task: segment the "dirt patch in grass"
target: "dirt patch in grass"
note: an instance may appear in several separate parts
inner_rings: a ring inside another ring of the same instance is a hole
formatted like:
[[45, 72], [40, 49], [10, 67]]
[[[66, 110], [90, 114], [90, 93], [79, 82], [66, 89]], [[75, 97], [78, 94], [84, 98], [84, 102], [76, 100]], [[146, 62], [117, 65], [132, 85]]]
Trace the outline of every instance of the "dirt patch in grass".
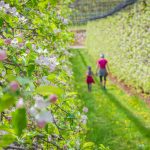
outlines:
[[131, 85], [127, 85], [124, 81], [117, 80], [119, 79], [115, 76], [111, 74], [110, 73], [109, 78], [110, 80], [117, 85], [122, 89], [128, 94], [130, 95], [134, 95], [139, 97], [144, 100], [145, 100], [145, 101], [148, 105], [150, 108], [150, 93], [144, 93], [142, 89], [140, 90], [142, 91], [139, 91], [132, 86]]

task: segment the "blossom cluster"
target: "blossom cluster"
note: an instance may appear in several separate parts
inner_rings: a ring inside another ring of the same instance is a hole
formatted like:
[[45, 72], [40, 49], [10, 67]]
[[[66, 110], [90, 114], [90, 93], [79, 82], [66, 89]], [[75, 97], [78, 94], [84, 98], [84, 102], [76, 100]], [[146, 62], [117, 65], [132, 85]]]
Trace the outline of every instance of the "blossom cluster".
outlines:
[[[54, 120], [54, 118], [50, 110], [48, 110], [48, 107], [52, 104], [56, 103], [57, 99], [58, 99], [56, 95], [55, 94], [51, 94], [53, 95], [50, 95], [48, 99], [44, 99], [42, 96], [38, 95], [36, 95], [33, 97], [34, 101], [35, 101], [33, 106], [29, 109], [29, 113], [35, 120], [39, 128], [41, 128], [45, 127], [46, 124], [51, 122], [52, 124]], [[17, 105], [22, 104], [22, 99], [18, 101]]]
[[41, 55], [42, 56], [40, 56], [34, 61], [39, 65], [44, 66], [48, 66], [50, 70], [50, 72], [53, 72], [55, 69], [58, 64], [59, 66], [59, 62], [57, 60], [56, 56], [53, 55], [49, 57]]
[[28, 20], [22, 15], [21, 15], [18, 13], [16, 8], [14, 7], [10, 7], [9, 3], [5, 3], [4, 1], [0, 1], [0, 11], [2, 11], [6, 13], [6, 14], [10, 14], [15, 17], [18, 17], [20, 19], [18, 20], [24, 23]]

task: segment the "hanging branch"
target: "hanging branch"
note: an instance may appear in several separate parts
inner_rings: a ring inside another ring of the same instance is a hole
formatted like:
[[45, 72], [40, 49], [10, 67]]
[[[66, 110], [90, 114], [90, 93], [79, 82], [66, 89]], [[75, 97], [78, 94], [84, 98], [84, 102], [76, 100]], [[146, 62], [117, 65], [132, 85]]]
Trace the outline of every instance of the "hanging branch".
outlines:
[[48, 141], [44, 139], [41, 140], [43, 141], [50, 144], [55, 145], [53, 146], [57, 147], [58, 150], [63, 150], [59, 145], [52, 141]]
[[25, 149], [20, 147], [14, 146], [9, 146], [6, 148], [4, 149], [7, 150], [7, 149], [10, 150], [8, 149], [14, 150], [12, 149], [17, 150], [27, 150]]
[[67, 114], [70, 114], [59, 106], [60, 105], [55, 104], [57, 107], [58, 108]]

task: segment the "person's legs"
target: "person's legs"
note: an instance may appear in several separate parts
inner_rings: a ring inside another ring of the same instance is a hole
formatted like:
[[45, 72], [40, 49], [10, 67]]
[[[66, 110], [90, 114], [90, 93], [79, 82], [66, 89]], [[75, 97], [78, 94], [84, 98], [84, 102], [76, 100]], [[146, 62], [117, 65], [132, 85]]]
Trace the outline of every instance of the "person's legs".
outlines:
[[104, 76], [104, 90], [106, 87], [106, 76]]
[[101, 74], [100, 76], [100, 86], [104, 85], [103, 84], [103, 80]]
[[88, 91], [91, 92], [92, 84], [88, 84]]

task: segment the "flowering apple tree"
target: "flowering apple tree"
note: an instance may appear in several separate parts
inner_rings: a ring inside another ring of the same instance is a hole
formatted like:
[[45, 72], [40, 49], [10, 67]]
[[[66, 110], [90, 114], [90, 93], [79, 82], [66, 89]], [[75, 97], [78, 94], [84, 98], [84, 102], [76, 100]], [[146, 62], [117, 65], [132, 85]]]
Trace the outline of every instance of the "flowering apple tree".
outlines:
[[69, 63], [69, 59], [72, 55], [67, 49], [69, 41], [72, 41], [72, 35], [67, 30], [67, 26], [69, 22], [67, 18], [70, 11], [67, 5], [72, 1], [68, 0], [6, 0], [4, 1], [0, 1], [0, 115], [0, 148], [32, 149], [68, 149], [70, 148], [79, 149], [84, 139], [82, 135], [85, 131], [87, 119], [86, 112], [87, 114], [88, 109], [84, 108], [82, 114], [77, 110], [77, 106], [80, 102], [76, 96], [73, 85], [71, 84], [73, 79], [72, 75], [71, 64]]

